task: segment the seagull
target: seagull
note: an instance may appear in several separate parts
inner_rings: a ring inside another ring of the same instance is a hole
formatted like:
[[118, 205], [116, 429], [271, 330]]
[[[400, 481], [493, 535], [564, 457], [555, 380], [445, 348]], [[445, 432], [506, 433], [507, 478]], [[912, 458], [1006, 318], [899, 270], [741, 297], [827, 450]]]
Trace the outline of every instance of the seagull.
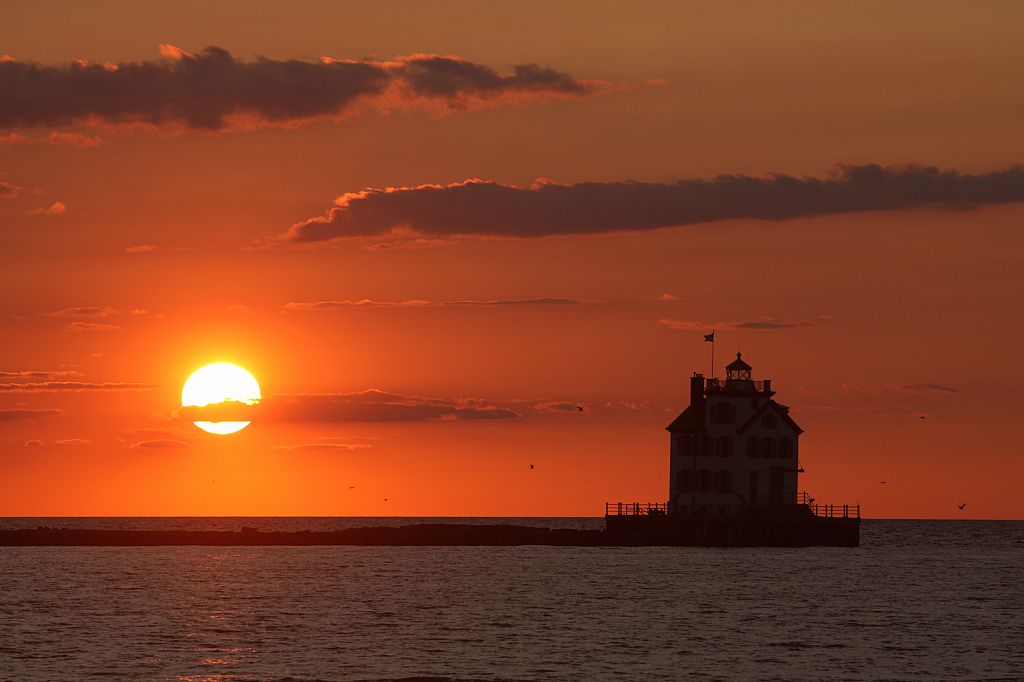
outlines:
[[349, 486], [349, 489], [354, 489], [354, 486]]
[[534, 469], [534, 465], [532, 464], [530, 464], [530, 469]]
[[962, 510], [966, 505], [966, 503], [963, 504], [959, 505], [958, 506], [957, 504], [958, 508]]
[[879, 481], [879, 485], [886, 484], [886, 482], [885, 481], [881, 481], [880, 483]]
[[581, 406], [577, 406], [577, 410], [582, 411], [585, 409]]

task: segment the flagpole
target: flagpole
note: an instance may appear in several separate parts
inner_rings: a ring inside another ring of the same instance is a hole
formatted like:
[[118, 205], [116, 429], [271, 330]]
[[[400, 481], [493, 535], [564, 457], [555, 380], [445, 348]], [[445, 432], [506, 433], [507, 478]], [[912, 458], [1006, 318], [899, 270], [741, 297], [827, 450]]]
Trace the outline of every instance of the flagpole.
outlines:
[[714, 380], [714, 328], [710, 334], [704, 334], [704, 342], [712, 342], [711, 368], [711, 373], [710, 378]]

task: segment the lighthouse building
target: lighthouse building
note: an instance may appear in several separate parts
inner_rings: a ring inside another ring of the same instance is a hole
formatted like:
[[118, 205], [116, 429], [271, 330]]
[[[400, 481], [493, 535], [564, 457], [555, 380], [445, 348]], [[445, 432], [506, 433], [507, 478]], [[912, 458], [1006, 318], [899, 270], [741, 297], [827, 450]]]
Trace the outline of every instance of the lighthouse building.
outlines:
[[671, 435], [669, 511], [674, 513], [732, 515], [756, 512], [756, 507], [775, 507], [798, 504], [798, 438], [802, 430], [790, 416], [788, 408], [776, 402], [769, 380], [752, 381], [751, 369], [738, 352], [736, 360], [727, 366], [725, 381], [696, 374], [690, 380], [690, 405], [667, 428]]

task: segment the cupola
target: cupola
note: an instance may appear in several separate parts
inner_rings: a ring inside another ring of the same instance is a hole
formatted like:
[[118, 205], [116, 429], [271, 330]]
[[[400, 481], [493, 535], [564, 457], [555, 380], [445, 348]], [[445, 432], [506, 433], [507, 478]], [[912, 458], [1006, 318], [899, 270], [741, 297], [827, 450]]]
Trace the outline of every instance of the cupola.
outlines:
[[741, 359], [741, 353], [738, 352], [736, 360], [726, 366], [726, 378], [728, 387], [735, 390], [753, 389], [753, 383], [751, 379], [751, 369], [753, 368]]

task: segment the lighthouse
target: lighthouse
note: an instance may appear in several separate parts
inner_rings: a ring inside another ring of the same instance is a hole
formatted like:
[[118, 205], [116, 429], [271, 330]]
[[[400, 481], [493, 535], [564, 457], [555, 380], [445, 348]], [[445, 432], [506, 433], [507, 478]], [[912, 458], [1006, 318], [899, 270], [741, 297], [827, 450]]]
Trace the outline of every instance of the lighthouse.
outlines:
[[673, 514], [720, 515], [748, 515], [761, 509], [768, 514], [782, 506], [798, 504], [799, 436], [803, 431], [789, 415], [789, 409], [775, 400], [770, 380], [754, 381], [751, 368], [737, 352], [736, 360], [726, 366], [726, 379], [708, 378], [696, 373], [690, 379], [690, 404], [667, 428], [671, 435], [670, 476], [668, 511]]

